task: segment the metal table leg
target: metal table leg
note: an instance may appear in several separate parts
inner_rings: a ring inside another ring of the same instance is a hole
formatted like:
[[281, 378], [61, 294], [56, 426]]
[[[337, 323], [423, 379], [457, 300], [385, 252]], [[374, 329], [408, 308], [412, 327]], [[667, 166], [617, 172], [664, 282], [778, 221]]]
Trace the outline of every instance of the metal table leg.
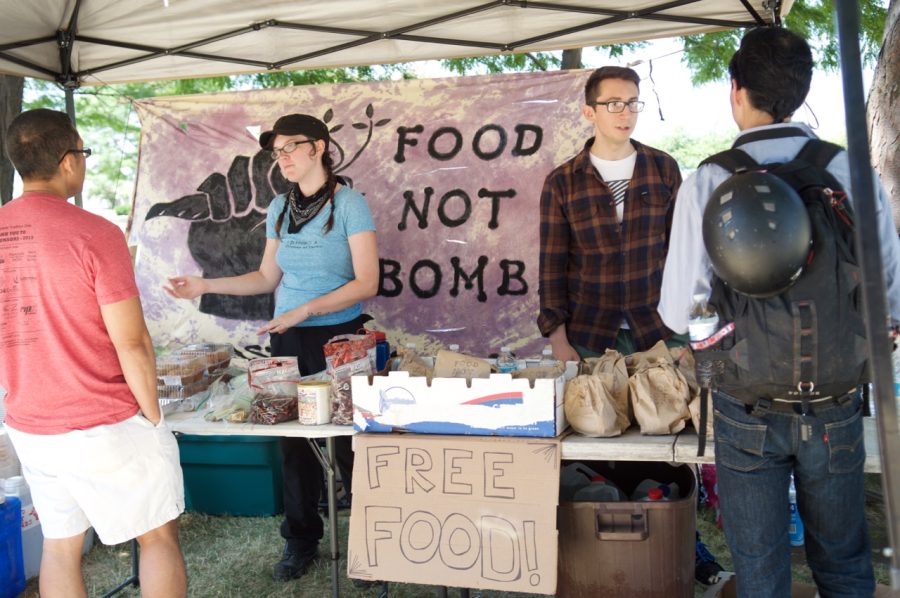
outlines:
[[335, 472], [336, 455], [335, 450], [335, 437], [327, 437], [325, 441], [326, 449], [324, 453], [315, 439], [307, 438], [307, 440], [324, 469], [326, 476], [329, 511], [328, 515], [330, 531], [330, 553], [332, 564], [332, 589], [334, 598], [339, 598], [339, 576], [338, 572], [339, 566], [338, 525]]
[[132, 539], [130, 542], [132, 569], [132, 575], [116, 587], [105, 594], [104, 594], [102, 598], [108, 598], [125, 589], [127, 586], [132, 585], [135, 587], [139, 587], [139, 553], [137, 539]]

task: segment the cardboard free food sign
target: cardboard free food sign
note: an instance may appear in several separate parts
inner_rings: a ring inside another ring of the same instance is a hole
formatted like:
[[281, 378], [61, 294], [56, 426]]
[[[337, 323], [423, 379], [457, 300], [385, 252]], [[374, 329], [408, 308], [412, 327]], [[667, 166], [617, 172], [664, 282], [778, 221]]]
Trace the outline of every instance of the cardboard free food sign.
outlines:
[[557, 439], [362, 434], [355, 436], [354, 488], [348, 552], [348, 577], [364, 579], [550, 594], [556, 590], [557, 556], [556, 506], [558, 501], [559, 443]]

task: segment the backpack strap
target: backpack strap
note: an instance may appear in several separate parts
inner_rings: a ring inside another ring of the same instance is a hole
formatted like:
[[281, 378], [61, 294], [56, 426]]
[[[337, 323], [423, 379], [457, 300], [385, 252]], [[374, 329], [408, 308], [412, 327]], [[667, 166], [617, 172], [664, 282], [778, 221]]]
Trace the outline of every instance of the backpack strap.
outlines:
[[733, 148], [708, 157], [699, 164], [698, 168], [706, 164], [714, 164], [723, 168], [732, 174], [759, 169], [760, 165], [748, 154], [741, 149]]
[[835, 190], [843, 190], [842, 186], [832, 174], [826, 168], [843, 149], [841, 146], [828, 142], [817, 139], [810, 139], [801, 149], [793, 160], [800, 162], [802, 161], [821, 169], [821, 174], [825, 179], [826, 184], [831, 188]]

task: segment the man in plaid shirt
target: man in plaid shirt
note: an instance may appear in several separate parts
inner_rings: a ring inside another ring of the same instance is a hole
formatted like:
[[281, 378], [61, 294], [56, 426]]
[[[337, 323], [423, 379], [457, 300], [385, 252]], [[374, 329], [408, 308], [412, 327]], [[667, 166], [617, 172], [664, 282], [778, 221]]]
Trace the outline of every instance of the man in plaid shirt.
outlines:
[[[663, 323], [657, 311], [676, 194], [682, 179], [677, 164], [670, 155], [630, 139], [644, 103], [638, 99], [640, 77], [630, 68], [608, 66], [595, 70], [586, 83], [583, 116], [594, 125], [594, 135], [579, 154], [550, 172], [541, 195], [540, 246], [540, 312], [537, 322], [542, 335], [549, 338], [555, 359], [569, 361], [602, 354], [609, 347], [626, 354], [647, 349], [674, 334]], [[683, 336], [668, 341], [683, 344]]]

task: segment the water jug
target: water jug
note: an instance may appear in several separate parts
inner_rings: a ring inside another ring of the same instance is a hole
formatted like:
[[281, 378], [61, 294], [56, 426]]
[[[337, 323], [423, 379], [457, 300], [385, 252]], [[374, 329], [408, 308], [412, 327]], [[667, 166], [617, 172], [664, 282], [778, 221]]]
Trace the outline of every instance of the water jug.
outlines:
[[655, 487], [649, 489], [646, 496], [639, 499], [640, 502], [663, 502], [671, 500], [665, 496], [662, 487]]
[[0, 598], [16, 598], [25, 588], [25, 575], [22, 557], [21, 517], [21, 506], [17, 497], [7, 497], [0, 493]]
[[576, 492], [582, 488], [590, 484], [591, 479], [598, 474], [587, 466], [579, 462], [575, 462], [567, 465], [561, 469], [560, 476], [560, 501], [572, 501]]
[[631, 500], [638, 501], [648, 496], [648, 492], [653, 488], [660, 488], [664, 496], [669, 500], [675, 500], [680, 497], [678, 485], [674, 482], [664, 483], [648, 478], [641, 481], [631, 495]]
[[592, 479], [590, 484], [578, 490], [572, 499], [577, 502], [598, 502], [619, 501], [626, 500], [626, 495], [614, 484], [601, 475], [595, 475]]

